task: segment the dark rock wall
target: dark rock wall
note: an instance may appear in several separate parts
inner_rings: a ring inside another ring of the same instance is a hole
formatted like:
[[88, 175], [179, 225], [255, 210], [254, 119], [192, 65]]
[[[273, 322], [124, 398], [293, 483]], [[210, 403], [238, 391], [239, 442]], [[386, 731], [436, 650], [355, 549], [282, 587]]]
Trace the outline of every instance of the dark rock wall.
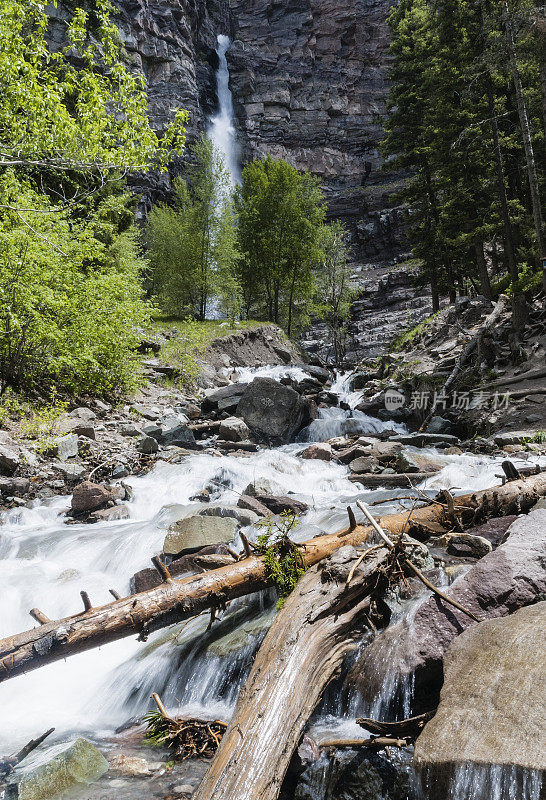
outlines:
[[[244, 160], [270, 153], [319, 176], [326, 191], [331, 216], [342, 218], [352, 231], [356, 257], [375, 260], [398, 254], [402, 245], [400, 210], [389, 199], [394, 189], [399, 188], [400, 178], [380, 171], [381, 159], [378, 150], [387, 93], [388, 41], [387, 15], [393, 0], [114, 0], [120, 12], [117, 20], [131, 62], [145, 76], [153, 125], [160, 131], [170, 120], [174, 108], [185, 108], [191, 113], [187, 136], [191, 141], [203, 128], [215, 105], [216, 33], [228, 31], [234, 41], [228, 55], [238, 131]], [[168, 178], [140, 181], [138, 188], [150, 196], [168, 192]]]
[[371, 257], [398, 252], [400, 243], [399, 209], [391, 208], [389, 195], [398, 178], [380, 172], [381, 158], [377, 149], [382, 136], [381, 119], [385, 112], [389, 37], [387, 17], [392, 0], [230, 0], [232, 46], [228, 54], [232, 89], [244, 156], [250, 158], [270, 153], [319, 176], [326, 190], [331, 214], [343, 218], [353, 231], [360, 256]]

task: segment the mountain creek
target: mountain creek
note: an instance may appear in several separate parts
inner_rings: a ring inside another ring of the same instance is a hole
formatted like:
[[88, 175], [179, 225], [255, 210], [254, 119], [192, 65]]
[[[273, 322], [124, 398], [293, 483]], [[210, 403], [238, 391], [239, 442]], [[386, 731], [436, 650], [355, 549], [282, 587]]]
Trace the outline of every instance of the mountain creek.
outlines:
[[[499, 485], [505, 454], [490, 440], [490, 454], [469, 453], [454, 436], [439, 434], [431, 447], [415, 447], [404, 424], [381, 420], [357, 410], [364, 391], [352, 390], [353, 373], [334, 375], [303, 365], [271, 364], [257, 367], [221, 368], [223, 387], [206, 389], [201, 404], [216, 418], [223, 402], [232, 431], [235, 427], [228, 394], [239, 408], [243, 391], [265, 379], [284, 391], [296, 392], [285, 384], [318, 388], [330, 401], [320, 404], [316, 418], [278, 446], [251, 445], [247, 431], [227, 451], [216, 434], [199, 440], [191, 452], [171, 443], [160, 450], [150, 471], [124, 477], [126, 517], [95, 522], [66, 516], [67, 496], [53, 496], [4, 511], [0, 534], [0, 550], [3, 590], [0, 600], [3, 638], [29, 628], [29, 607], [39, 608], [52, 620], [78, 612], [79, 592], [84, 588], [95, 605], [107, 604], [112, 587], [123, 597], [131, 592], [131, 579], [150, 565], [150, 557], [162, 551], [169, 528], [202, 512], [234, 523], [229, 548], [242, 553], [241, 531], [253, 543], [261, 529], [233, 511], [244, 494], [279, 496], [300, 503], [299, 525], [290, 533], [296, 543], [342, 529], [347, 523], [347, 505], [380, 503], [381, 515], [411, 507], [410, 486], [429, 499], [446, 489], [458, 495]], [[25, 775], [48, 761], [79, 736], [95, 744], [108, 761], [98, 781], [79, 790], [85, 798], [190, 797], [208, 766], [206, 760], [188, 760], [166, 767], [166, 751], [143, 744], [142, 717], [150, 707], [150, 695], [156, 691], [171, 712], [195, 718], [229, 720], [257, 650], [275, 615], [275, 591], [267, 590], [233, 601], [211, 626], [206, 614], [153, 633], [144, 644], [131, 637], [79, 654], [0, 684], [2, 719], [0, 752], [10, 753], [46, 729], [55, 727], [54, 733], [20, 768]], [[320, 749], [320, 741], [362, 737], [356, 717], [387, 718], [412, 711], [412, 675], [404, 677], [401, 684], [382, 653], [372, 670], [383, 676], [375, 692], [362, 691], [362, 678], [355, 678], [360, 658], [373, 638], [369, 630], [361, 639], [314, 712], [305, 733], [302, 762], [286, 798], [399, 798], [420, 796], [410, 747], [384, 752]], [[480, 556], [498, 546], [516, 517], [510, 516], [497, 528], [490, 522], [453, 548], [419, 545], [421, 567], [435, 575], [435, 584], [447, 587], [480, 564]], [[411, 585], [392, 592], [388, 600], [396, 625], [409, 625], [431, 594]], [[519, 787], [517, 796], [537, 800], [536, 785], [507, 770], [497, 777], [490, 798], [503, 798], [506, 780]], [[518, 470], [546, 468], [546, 455], [524, 451], [523, 443], [511, 461]], [[366, 475], [376, 469], [373, 489], [360, 484], [357, 459], [366, 461]], [[264, 407], [262, 430], [272, 429], [279, 414]], [[401, 488], [387, 488], [389, 479], [405, 470], [409, 480]], [[483, 797], [462, 790], [452, 790], [452, 798]], [[475, 779], [465, 773], [456, 784], [466, 787]], [[476, 768], [475, 780], [483, 782], [483, 774]]]

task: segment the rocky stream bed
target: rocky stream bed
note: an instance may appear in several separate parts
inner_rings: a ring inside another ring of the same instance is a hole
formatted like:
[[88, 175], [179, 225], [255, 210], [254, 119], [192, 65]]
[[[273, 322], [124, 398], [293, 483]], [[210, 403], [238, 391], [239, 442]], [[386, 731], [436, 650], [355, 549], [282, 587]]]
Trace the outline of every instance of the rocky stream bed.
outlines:
[[[151, 385], [133, 405], [119, 410], [95, 404], [68, 412], [55, 456], [37, 459], [5, 432], [2, 447], [3, 492], [7, 503], [0, 529], [0, 635], [4, 637], [29, 628], [31, 606], [55, 620], [76, 612], [84, 589], [95, 606], [108, 602], [110, 588], [123, 596], [158, 584], [160, 579], [149, 558], [160, 552], [176, 577], [221, 566], [243, 549], [241, 531], [252, 543], [260, 532], [259, 520], [289, 509], [300, 516], [292, 537], [297, 542], [344, 528], [348, 505], [360, 500], [384, 515], [412, 505], [409, 495], [432, 498], [445, 489], [461, 495], [500, 484], [506, 455], [523, 475], [546, 467], [545, 447], [517, 437], [463, 442], [450, 433], [410, 434], [405, 423], [359, 411], [369, 387], [357, 389], [353, 374], [332, 376], [327, 370], [303, 365], [292, 350], [276, 339], [248, 365], [237, 363], [237, 346], [219, 356], [205, 378], [208, 387], [195, 399], [161, 386], [161, 371], [150, 361]], [[525, 737], [534, 735], [540, 714], [540, 657], [516, 656], [530, 666], [523, 689], [512, 665], [471, 658], [498, 642], [487, 621], [462, 635], [446, 666], [446, 702], [434, 721], [434, 733], [418, 740], [416, 759], [426, 784], [420, 788], [409, 747], [396, 751], [321, 747], [321, 741], [362, 738], [356, 717], [395, 718], [410, 714], [423, 696], [441, 687], [441, 657], [462, 625], [455, 616], [451, 634], [434, 616], [438, 602], [413, 579], [389, 597], [392, 619], [384, 634], [365, 634], [314, 713], [285, 782], [284, 800], [399, 800], [422, 797], [479, 798], [537, 800], [541, 795], [540, 765], [544, 747], [525, 747]], [[170, 711], [199, 718], [228, 720], [255, 653], [275, 615], [275, 592], [270, 590], [233, 601], [211, 626], [207, 614], [153, 633], [145, 644], [129, 637], [0, 683], [0, 752], [8, 754], [52, 726], [56, 731], [15, 772], [5, 796], [34, 800], [56, 795], [62, 772], [84, 798], [191, 797], [207, 767], [206, 759], [167, 764], [167, 752], [144, 743], [142, 718], [157, 691]], [[415, 541], [414, 556], [421, 569], [444, 589], [457, 580], [464, 603], [476, 601], [484, 620], [530, 606], [507, 619], [494, 621], [512, 654], [526, 631], [544, 630], [546, 569], [544, 500], [527, 517], [512, 515], [425, 545]], [[468, 677], [466, 693], [485, 691], [481, 714], [503, 714], [473, 765], [457, 771], [440, 796], [433, 765], [444, 761], [435, 743], [461, 750], [461, 760], [472, 765], [472, 752], [456, 736], [461, 669]], [[525, 690], [536, 709], [516, 737], [517, 707]], [[415, 634], [428, 626], [438, 638], [412, 649]], [[510, 761], [499, 759], [503, 734], [511, 739]], [[433, 659], [440, 663], [433, 686], [429, 681]], [[80, 744], [66, 751], [80, 736], [95, 747]]]

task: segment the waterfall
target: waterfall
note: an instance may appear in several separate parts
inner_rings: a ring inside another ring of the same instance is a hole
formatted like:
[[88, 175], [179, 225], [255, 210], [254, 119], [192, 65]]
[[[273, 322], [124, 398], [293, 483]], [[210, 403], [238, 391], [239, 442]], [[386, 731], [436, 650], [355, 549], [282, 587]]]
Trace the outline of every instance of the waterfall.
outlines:
[[237, 143], [234, 125], [234, 117], [232, 93], [229, 87], [229, 71], [226, 57], [226, 53], [230, 44], [230, 40], [228, 36], [221, 34], [217, 38], [218, 43], [217, 52], [219, 62], [216, 77], [218, 101], [219, 105], [218, 112], [211, 120], [208, 130], [208, 136], [224, 157], [226, 166], [231, 176], [232, 186], [240, 181], [240, 174]]

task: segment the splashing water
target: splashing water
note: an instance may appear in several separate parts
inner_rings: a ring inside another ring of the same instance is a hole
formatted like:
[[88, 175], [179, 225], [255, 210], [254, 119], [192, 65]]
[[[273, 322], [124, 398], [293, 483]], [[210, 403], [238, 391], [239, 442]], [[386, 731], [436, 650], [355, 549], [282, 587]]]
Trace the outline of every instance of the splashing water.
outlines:
[[237, 142], [234, 121], [233, 99], [229, 84], [229, 72], [226, 55], [230, 42], [229, 36], [220, 34], [217, 38], [218, 43], [217, 52], [219, 63], [216, 75], [218, 103], [219, 105], [218, 112], [212, 119], [207, 133], [215, 146], [224, 156], [226, 166], [230, 174], [232, 186], [240, 182], [240, 173]]

